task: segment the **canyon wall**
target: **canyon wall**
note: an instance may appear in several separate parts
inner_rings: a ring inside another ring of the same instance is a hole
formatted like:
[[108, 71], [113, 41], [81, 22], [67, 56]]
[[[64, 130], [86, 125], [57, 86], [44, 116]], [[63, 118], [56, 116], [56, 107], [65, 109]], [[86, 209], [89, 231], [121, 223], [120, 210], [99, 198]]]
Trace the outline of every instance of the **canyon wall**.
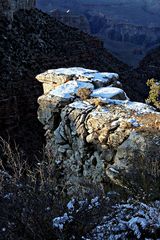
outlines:
[[[127, 64], [134, 66], [138, 65], [138, 64], [150, 49], [159, 45], [160, 39], [160, 29], [159, 25], [160, 19], [160, 3], [155, 0], [116, 0], [101, 0], [97, 1], [81, 0], [72, 1], [60, 0], [45, 0], [45, 4], [43, 0], [37, 0], [37, 7], [49, 13], [56, 9], [59, 13], [57, 19], [68, 25], [76, 27], [83, 31], [90, 30], [89, 33], [96, 36], [104, 41], [105, 47], [117, 57]], [[81, 21], [80, 16], [84, 18], [83, 22]]]
[[112, 18], [109, 18], [101, 16], [95, 15], [88, 18], [89, 24], [90, 22], [91, 33], [97, 36], [104, 41], [106, 47], [113, 53], [118, 57], [129, 64], [134, 65], [138, 64], [139, 62], [145, 55], [150, 49], [158, 45], [160, 40], [160, 27], [157, 27], [151, 24], [147, 26], [138, 24], [133, 24], [123, 21], [116, 21]]
[[122, 20], [118, 21], [113, 18], [115, 17], [109, 17], [98, 13], [90, 14], [86, 13], [80, 14], [76, 14], [70, 10], [66, 11], [56, 10], [51, 11], [51, 15], [60, 21], [69, 26], [78, 28], [80, 30], [91, 34], [98, 37], [98, 38], [103, 40], [105, 47], [111, 51], [114, 55], [125, 62], [130, 65], [137, 65], [139, 62], [145, 55], [149, 50], [155, 46], [159, 45], [160, 39], [160, 27], [155, 25], [151, 23], [146, 26], [146, 25], [130, 23], [127, 21]]

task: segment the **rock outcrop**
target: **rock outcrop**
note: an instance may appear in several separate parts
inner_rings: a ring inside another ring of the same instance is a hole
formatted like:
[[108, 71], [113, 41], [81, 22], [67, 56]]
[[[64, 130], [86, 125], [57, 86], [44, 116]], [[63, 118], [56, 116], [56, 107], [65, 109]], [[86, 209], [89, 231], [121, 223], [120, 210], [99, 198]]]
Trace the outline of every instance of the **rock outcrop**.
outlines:
[[14, 13], [14, 17], [11, 25], [6, 17], [1, 16], [0, 21], [0, 57], [1, 61], [0, 72], [0, 136], [8, 140], [8, 138], [13, 139], [22, 149], [28, 155], [30, 160], [35, 155], [36, 155], [42, 150], [44, 139], [41, 125], [37, 119], [37, 98], [43, 93], [41, 84], [35, 80], [35, 76], [42, 71], [44, 71], [52, 67], [56, 68], [61, 67], [70, 67], [75, 65], [80, 66], [85, 66], [102, 71], [104, 71], [106, 68], [117, 72], [126, 70], [126, 65], [125, 65], [119, 61], [104, 49], [103, 45], [99, 40], [70, 27], [68, 27], [52, 18], [46, 14], [36, 9], [32, 9], [30, 10], [20, 10]]
[[121, 88], [121, 84], [118, 79], [118, 75], [114, 73], [100, 73], [96, 71], [80, 68], [74, 68], [66, 69], [49, 70], [37, 76], [37, 79], [42, 82], [45, 94], [38, 99], [39, 107], [38, 114], [38, 118], [44, 126], [47, 142], [46, 147], [46, 151], [53, 160], [59, 174], [58, 179], [60, 185], [65, 184], [69, 193], [73, 192], [87, 182], [101, 186], [108, 187], [111, 182], [135, 194], [146, 194], [149, 196], [158, 196], [160, 183], [160, 157], [159, 153], [160, 145], [160, 115], [152, 108], [145, 104], [130, 101], [123, 90]]

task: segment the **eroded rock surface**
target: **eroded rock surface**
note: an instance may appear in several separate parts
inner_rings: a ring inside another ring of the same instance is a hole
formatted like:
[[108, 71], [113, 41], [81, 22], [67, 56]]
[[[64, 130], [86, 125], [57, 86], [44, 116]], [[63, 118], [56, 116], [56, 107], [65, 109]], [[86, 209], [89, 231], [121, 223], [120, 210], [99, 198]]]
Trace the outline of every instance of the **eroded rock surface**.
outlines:
[[[45, 94], [38, 99], [39, 105], [38, 117], [40, 121], [44, 126], [47, 140], [46, 149], [48, 153], [53, 160], [59, 174], [59, 183], [66, 186], [69, 193], [74, 192], [84, 181], [94, 183], [104, 187], [111, 182], [126, 189], [132, 193], [141, 194], [145, 193], [151, 196], [158, 196], [160, 183], [160, 115], [152, 108], [145, 104], [130, 101], [121, 87], [117, 74], [111, 73], [100, 73], [96, 71], [80, 68], [64, 69], [50, 70], [37, 76], [37, 79], [43, 83], [44, 90]], [[85, 98], [78, 97], [86, 94], [86, 89], [90, 89]], [[77, 92], [84, 93], [78, 96]]]

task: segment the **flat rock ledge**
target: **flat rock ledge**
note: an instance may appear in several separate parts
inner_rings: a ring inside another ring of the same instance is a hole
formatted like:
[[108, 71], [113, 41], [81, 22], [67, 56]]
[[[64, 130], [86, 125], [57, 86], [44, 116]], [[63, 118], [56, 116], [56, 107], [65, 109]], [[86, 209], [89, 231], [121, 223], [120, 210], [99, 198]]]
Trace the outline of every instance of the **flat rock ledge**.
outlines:
[[145, 195], [152, 197], [159, 197], [160, 191], [160, 114], [151, 107], [145, 104], [130, 101], [123, 90], [120, 81], [117, 73], [101, 73], [97, 71], [74, 67], [76, 68], [62, 68], [53, 70], [49, 70], [37, 76], [37, 80], [43, 83], [44, 93], [38, 100], [39, 105], [38, 116], [39, 121], [43, 124], [46, 131], [46, 151], [53, 160], [58, 173], [57, 180], [61, 186], [65, 186], [70, 195], [82, 188], [85, 183], [89, 183], [105, 189], [111, 184], [118, 186], [134, 194]]

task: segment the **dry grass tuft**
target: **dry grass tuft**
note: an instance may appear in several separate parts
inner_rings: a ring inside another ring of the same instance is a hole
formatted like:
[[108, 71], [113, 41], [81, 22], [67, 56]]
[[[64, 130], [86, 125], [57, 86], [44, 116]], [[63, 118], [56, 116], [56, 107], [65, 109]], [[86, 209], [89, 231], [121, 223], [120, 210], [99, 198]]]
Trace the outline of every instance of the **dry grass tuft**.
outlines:
[[95, 106], [97, 107], [100, 106], [104, 106], [107, 104], [105, 103], [100, 99], [98, 98], [94, 98], [90, 100], [90, 103]]
[[153, 132], [156, 132], [160, 130], [160, 115], [156, 114], [148, 113], [150, 114], [141, 115], [143, 116], [138, 116], [136, 117], [138, 121], [141, 125], [142, 126], [138, 129], [140, 130], [145, 130]]
[[90, 95], [92, 92], [92, 90], [90, 89], [84, 88], [80, 88], [77, 93], [76, 95], [82, 99], [82, 100], [86, 100], [89, 99]]

